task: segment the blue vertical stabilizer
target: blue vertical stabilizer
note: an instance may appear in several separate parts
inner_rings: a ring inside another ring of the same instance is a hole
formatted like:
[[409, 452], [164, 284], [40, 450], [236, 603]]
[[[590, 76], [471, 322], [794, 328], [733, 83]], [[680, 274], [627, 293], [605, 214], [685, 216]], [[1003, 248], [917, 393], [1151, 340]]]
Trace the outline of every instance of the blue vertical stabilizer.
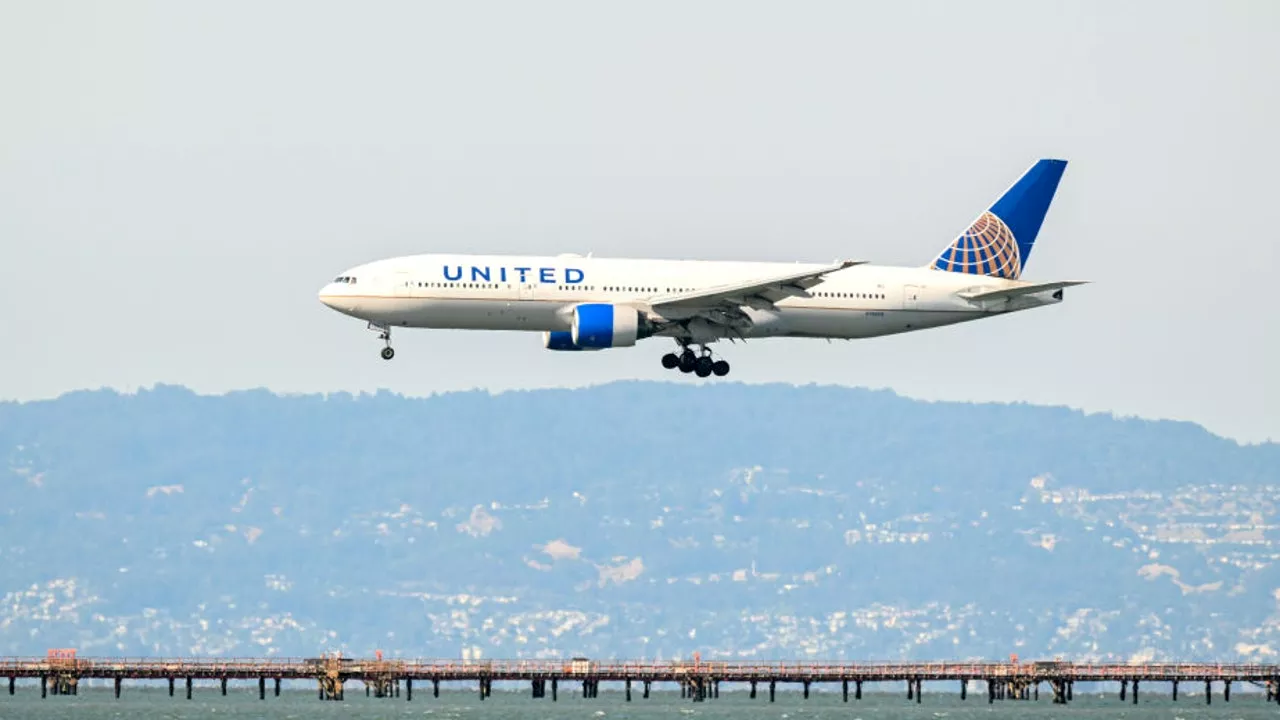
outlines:
[[981, 215], [934, 260], [930, 267], [940, 270], [1018, 280], [1023, 270], [1067, 164], [1066, 160], [1042, 159], [1033, 166], [986, 211]]

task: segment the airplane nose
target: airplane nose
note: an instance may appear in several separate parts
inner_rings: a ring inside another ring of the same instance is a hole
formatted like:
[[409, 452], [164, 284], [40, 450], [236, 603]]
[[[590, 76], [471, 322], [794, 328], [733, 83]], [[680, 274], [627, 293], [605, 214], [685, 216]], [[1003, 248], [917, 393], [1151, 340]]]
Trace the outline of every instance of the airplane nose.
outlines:
[[354, 316], [359, 312], [359, 305], [348, 288], [342, 284], [330, 283], [321, 289], [317, 296], [319, 301], [327, 307], [344, 314]]
[[332, 283], [321, 288], [318, 293], [318, 300], [323, 304], [334, 309], [337, 298], [333, 290]]

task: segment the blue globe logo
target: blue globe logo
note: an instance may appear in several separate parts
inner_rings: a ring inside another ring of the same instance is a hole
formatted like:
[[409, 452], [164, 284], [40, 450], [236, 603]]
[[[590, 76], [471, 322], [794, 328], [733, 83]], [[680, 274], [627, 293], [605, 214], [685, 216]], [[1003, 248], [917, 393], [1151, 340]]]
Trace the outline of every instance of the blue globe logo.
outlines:
[[989, 211], [984, 213], [935, 260], [931, 267], [945, 271], [981, 275], [1017, 280], [1021, 273], [1020, 254], [1012, 231], [1000, 218]]

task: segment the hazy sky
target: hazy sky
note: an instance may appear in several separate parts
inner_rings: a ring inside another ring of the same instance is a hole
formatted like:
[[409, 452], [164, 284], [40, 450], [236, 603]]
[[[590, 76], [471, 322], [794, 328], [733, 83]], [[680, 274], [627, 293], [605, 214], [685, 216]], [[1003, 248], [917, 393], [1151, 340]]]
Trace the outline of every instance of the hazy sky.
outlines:
[[414, 252], [494, 252], [825, 261], [848, 256], [880, 263], [925, 264], [1038, 157], [1071, 161], [1023, 278], [1092, 280], [1056, 307], [921, 333], [849, 343], [775, 340], [721, 348], [739, 380], [888, 387], [913, 397], [1031, 402], [1195, 422], [1240, 440], [1280, 439], [1280, 328], [1274, 295], [1280, 156], [1280, 3], [1272, 2], [483, 2], [69, 2], [0, 0], [0, 338], [0, 398], [32, 399], [81, 388], [183, 383], [205, 393], [258, 386], [289, 392], [386, 388], [413, 395], [445, 390], [594, 384], [622, 377], [696, 382], [660, 369], [666, 339], [605, 353], [567, 354], [543, 351], [537, 334], [400, 331], [395, 361], [383, 362], [375, 335], [316, 302], [317, 288], [341, 270], [364, 261]]

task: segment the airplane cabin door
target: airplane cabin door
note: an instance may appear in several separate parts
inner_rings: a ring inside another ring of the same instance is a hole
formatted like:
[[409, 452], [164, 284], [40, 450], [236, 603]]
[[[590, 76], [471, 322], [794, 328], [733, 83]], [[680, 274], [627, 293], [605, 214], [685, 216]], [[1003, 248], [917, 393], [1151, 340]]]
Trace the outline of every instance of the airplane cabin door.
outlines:
[[412, 285], [409, 272], [395, 272], [392, 279], [393, 287], [393, 295], [397, 297], [408, 297], [412, 295], [411, 289]]
[[903, 292], [903, 310], [912, 310], [917, 309], [919, 301], [921, 300], [923, 293], [923, 287], [915, 285], [905, 285]]

